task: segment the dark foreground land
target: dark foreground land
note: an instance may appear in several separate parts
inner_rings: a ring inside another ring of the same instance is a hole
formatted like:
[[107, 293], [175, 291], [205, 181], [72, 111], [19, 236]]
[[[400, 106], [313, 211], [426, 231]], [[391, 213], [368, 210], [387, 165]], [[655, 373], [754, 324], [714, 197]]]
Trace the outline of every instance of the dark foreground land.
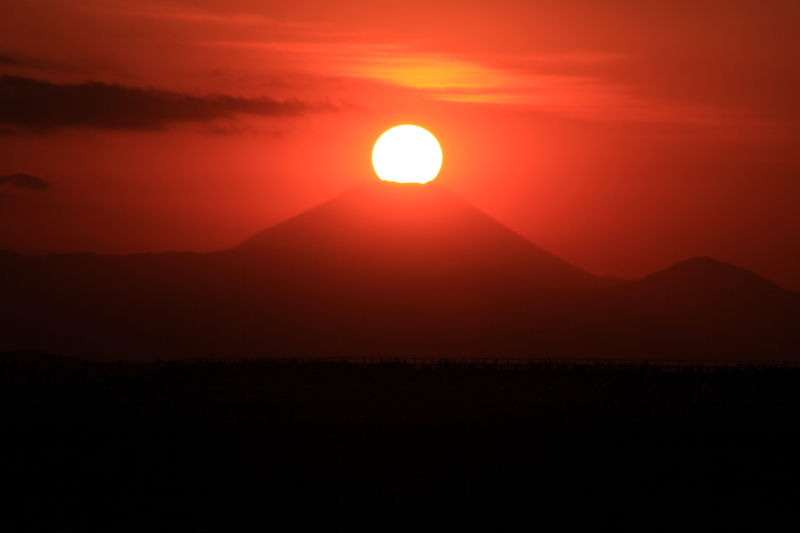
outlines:
[[625, 523], [642, 527], [765, 524], [762, 502], [793, 495], [800, 477], [800, 366], [785, 364], [741, 364], [508, 361], [325, 361], [234, 360], [101, 364], [35, 354], [8, 354], [0, 360], [0, 426], [4, 486], [15, 494], [7, 500], [6, 521], [47, 531], [509, 531]]

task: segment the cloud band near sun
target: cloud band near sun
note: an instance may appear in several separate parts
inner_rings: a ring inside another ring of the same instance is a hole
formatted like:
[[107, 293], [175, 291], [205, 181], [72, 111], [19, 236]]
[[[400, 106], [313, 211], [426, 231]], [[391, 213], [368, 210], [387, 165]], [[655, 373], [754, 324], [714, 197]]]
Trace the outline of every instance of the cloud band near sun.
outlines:
[[51, 188], [53, 184], [49, 181], [33, 175], [22, 173], [16, 173], [9, 175], [0, 175], [0, 186], [6, 184], [23, 189], [36, 192], [41, 192]]
[[334, 110], [332, 106], [324, 104], [316, 105], [296, 100], [281, 101], [269, 98], [247, 98], [225, 95], [200, 96], [149, 88], [138, 88], [95, 82], [76, 84], [61, 84], [21, 77], [2, 75], [0, 79], [0, 124], [34, 131], [61, 128], [92, 128], [108, 130], [160, 130], [173, 123], [188, 122], [208, 122], [240, 115], [249, 115], [269, 117], [292, 116], [313, 112]]

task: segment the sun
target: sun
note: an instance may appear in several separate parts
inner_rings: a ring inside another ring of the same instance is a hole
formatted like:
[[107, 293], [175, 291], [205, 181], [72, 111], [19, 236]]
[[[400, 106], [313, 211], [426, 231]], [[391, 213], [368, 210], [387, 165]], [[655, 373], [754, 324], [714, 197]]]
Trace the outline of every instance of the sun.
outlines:
[[376, 173], [381, 180], [405, 183], [426, 183], [434, 179], [439, 173], [442, 163], [442, 150], [436, 138], [428, 131], [420, 127], [412, 125], [401, 125], [392, 128], [383, 133], [375, 143], [372, 154], [372, 162]]

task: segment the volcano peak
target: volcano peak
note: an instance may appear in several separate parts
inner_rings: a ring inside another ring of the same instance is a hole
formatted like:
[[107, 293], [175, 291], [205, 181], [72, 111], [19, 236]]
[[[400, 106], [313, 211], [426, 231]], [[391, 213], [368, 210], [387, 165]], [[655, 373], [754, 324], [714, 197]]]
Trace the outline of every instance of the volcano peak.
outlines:
[[371, 269], [388, 268], [400, 264], [410, 270], [433, 269], [445, 275], [460, 275], [473, 270], [475, 275], [511, 277], [537, 289], [576, 290], [591, 288], [599, 283], [595, 276], [543, 250], [442, 186], [435, 183], [411, 184], [375, 181], [356, 185], [328, 201], [256, 234], [237, 247], [237, 251], [256, 253], [287, 253], [298, 252], [318, 258], [320, 262], [367, 266]]

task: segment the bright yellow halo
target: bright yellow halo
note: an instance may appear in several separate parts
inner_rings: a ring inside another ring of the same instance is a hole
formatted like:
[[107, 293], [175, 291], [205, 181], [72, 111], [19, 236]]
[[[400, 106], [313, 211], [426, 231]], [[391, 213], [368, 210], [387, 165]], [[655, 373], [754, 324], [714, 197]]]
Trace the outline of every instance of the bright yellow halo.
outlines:
[[383, 133], [375, 143], [372, 154], [372, 162], [376, 173], [381, 180], [405, 183], [425, 183], [434, 179], [439, 173], [442, 163], [442, 150], [436, 138], [428, 131], [420, 127], [412, 125], [400, 125], [392, 128]]

